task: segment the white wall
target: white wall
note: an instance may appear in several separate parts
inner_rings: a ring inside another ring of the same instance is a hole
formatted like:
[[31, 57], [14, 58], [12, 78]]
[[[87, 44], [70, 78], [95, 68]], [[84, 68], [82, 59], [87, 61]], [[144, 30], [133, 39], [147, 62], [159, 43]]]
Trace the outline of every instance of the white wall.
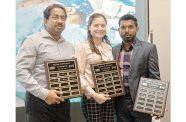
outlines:
[[[161, 79], [165, 81], [170, 81], [170, 0], [149, 0], [149, 14], [150, 30], [153, 30], [153, 38], [154, 44], [156, 44], [158, 50], [159, 60], [160, 71], [161, 75]], [[170, 88], [169, 86], [169, 91], [167, 103], [168, 110], [169, 111], [164, 114], [164, 118], [161, 119], [161, 122], [170, 122]]]
[[148, 6], [147, 1], [149, 0], [136, 0], [136, 11], [135, 15], [138, 21], [139, 30], [137, 36], [140, 40], [147, 41], [148, 35]]

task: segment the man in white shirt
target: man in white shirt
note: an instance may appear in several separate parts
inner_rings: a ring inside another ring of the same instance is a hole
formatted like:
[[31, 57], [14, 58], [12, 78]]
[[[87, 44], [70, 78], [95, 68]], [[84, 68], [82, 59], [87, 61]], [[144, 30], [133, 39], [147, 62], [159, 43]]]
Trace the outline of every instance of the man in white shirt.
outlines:
[[58, 4], [53, 4], [49, 6], [44, 10], [44, 17], [45, 29], [26, 38], [19, 51], [17, 56], [16, 65], [16, 76], [18, 81], [23, 85], [26, 90], [25, 104], [26, 114], [25, 121], [28, 122], [70, 122], [70, 104], [69, 100], [65, 100], [61, 97], [58, 96], [63, 93], [55, 90], [48, 90], [48, 84], [45, 73], [44, 61], [53, 60], [58, 60], [72, 58], [74, 55], [74, 50], [73, 46], [64, 39], [61, 34], [65, 27], [65, 23], [66, 21], [67, 15], [66, 11], [64, 7]]

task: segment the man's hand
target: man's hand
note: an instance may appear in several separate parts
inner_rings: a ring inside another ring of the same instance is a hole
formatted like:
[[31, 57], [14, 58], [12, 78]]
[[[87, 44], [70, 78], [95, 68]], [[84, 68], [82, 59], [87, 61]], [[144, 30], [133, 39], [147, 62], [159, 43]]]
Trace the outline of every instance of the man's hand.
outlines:
[[50, 105], [53, 104], [59, 104], [59, 103], [64, 101], [65, 100], [61, 97], [60, 97], [62, 94], [62, 92], [54, 90], [49, 90], [49, 92], [45, 100], [46, 103]]
[[151, 114], [152, 118], [153, 117], [157, 120], [163, 118], [163, 116], [158, 116]]
[[[156, 120], [159, 119], [163, 118], [163, 116], [157, 116], [152, 114], [150, 115], [156, 119]], [[167, 112], [168, 110], [168, 108], [165, 108], [164, 112]]]
[[101, 94], [97, 93], [93, 93], [92, 97], [93, 97], [98, 104], [101, 104], [105, 102], [106, 101], [112, 99], [108, 96], [110, 95]]

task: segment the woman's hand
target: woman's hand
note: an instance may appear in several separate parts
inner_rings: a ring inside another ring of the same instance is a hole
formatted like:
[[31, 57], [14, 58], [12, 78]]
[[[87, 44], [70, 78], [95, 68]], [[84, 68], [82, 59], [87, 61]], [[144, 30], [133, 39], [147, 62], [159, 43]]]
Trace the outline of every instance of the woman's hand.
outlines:
[[93, 93], [92, 97], [93, 97], [98, 104], [101, 104], [105, 102], [106, 101], [112, 99], [108, 96], [110, 95], [96, 93]]

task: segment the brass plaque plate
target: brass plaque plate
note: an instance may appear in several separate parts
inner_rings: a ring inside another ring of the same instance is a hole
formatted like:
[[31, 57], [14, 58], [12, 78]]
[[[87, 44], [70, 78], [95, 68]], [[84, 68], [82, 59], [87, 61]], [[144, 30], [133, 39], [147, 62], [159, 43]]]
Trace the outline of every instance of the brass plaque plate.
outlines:
[[145, 113], [152, 114], [159, 116], [163, 116], [164, 114], [166, 102], [168, 91], [169, 86], [169, 82], [167, 82], [159, 80], [147, 78], [141, 78], [140, 81], [136, 98], [133, 110]]
[[93, 76], [93, 77], [95, 84], [95, 88], [97, 93], [102, 93], [110, 95], [110, 97], [113, 97], [123, 95], [125, 94], [124, 89], [124, 85], [121, 79], [121, 76], [119, 68], [118, 63], [117, 61], [109, 61], [107, 62], [99, 63], [95, 64], [91, 64], [91, 69]]
[[65, 98], [72, 98], [77, 97], [81, 95], [80, 81], [78, 69], [77, 60], [78, 59], [75, 58], [71, 59], [59, 60], [45, 61], [45, 66], [46, 74], [48, 81], [49, 85], [49, 89], [53, 89], [55, 90], [62, 91], [63, 93], [62, 97]]

